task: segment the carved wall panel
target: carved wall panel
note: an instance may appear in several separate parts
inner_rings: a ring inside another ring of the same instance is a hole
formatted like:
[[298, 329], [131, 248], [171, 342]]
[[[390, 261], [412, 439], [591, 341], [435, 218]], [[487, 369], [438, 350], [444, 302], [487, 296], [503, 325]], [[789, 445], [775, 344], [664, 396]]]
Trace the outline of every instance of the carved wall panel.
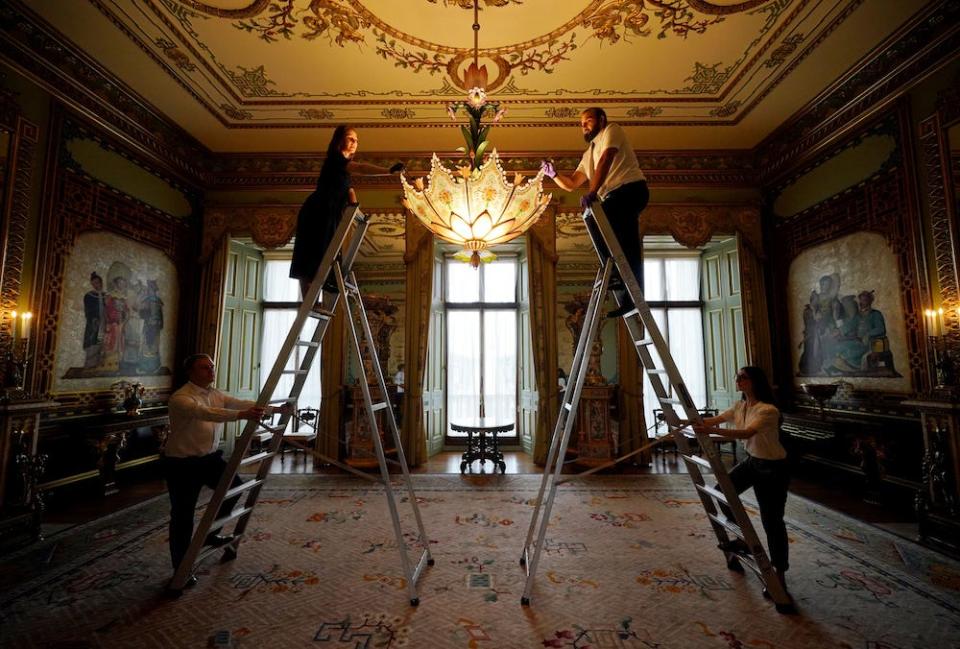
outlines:
[[[22, 275], [24, 263], [27, 227], [30, 214], [30, 189], [33, 176], [34, 154], [39, 134], [37, 126], [22, 117], [15, 98], [12, 94], [0, 91], [0, 128], [11, 134], [7, 160], [9, 186], [4, 188], [4, 196], [0, 198], [0, 241], [2, 245], [2, 258], [0, 262], [0, 312], [7, 313], [17, 309], [20, 299]], [[7, 349], [11, 341], [10, 321], [3, 317], [0, 321], [0, 349]]]
[[[64, 134], [80, 127], [68, 116], [56, 115], [54, 134], [61, 146], [48, 165], [49, 184], [53, 189], [44, 206], [40, 232], [37, 280], [40, 302], [36, 305], [35, 336], [31, 342], [33, 346], [34, 366], [30, 379], [31, 393], [48, 394], [52, 386], [57, 344], [57, 319], [64, 298], [64, 276], [67, 259], [80, 233], [90, 231], [105, 231], [156, 248], [172, 261], [176, 268], [187, 269], [193, 261], [195, 231], [189, 223], [146, 205], [92, 178], [73, 165], [64, 147]], [[94, 410], [113, 405], [113, 392], [108, 390], [58, 394], [61, 410]], [[181, 271], [179, 279], [180, 296], [189, 296], [185, 304], [192, 302], [192, 273]], [[147, 393], [145, 401], [162, 400], [170, 390], [166, 388]], [[189, 308], [180, 321], [191, 318]], [[178, 323], [168, 323], [171, 328]]]

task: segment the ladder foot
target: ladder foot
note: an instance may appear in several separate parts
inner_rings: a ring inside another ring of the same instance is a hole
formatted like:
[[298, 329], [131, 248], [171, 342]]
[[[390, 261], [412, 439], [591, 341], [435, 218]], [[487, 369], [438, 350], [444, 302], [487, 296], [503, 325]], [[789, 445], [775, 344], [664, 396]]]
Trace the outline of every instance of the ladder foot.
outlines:
[[435, 561], [433, 558], [429, 558], [427, 561], [427, 565], [429, 566], [433, 566], [435, 565]]
[[410, 605], [416, 608], [419, 604], [419, 598], [413, 598], [411, 599], [410, 600]]
[[526, 566], [526, 559], [525, 557], [521, 557], [519, 561], [519, 564], [522, 566]]
[[237, 558], [237, 550], [232, 547], [225, 550], [221, 556], [220, 563], [226, 563], [232, 561]]
[[739, 560], [735, 557], [730, 557], [727, 562], [727, 567], [732, 571], [740, 573], [744, 573], [744, 568]]
[[781, 614], [796, 614], [797, 610], [793, 602], [785, 604], [775, 604], [776, 611]]
[[530, 600], [529, 598], [525, 596], [521, 598], [521, 605], [524, 606], [529, 606], [530, 604]]

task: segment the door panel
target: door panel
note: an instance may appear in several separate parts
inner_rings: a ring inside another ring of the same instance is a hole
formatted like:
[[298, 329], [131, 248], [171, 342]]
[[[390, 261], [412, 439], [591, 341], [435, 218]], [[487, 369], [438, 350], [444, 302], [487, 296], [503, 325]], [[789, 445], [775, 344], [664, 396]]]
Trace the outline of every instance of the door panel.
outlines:
[[444, 365], [446, 332], [444, 327], [443, 294], [443, 265], [442, 258], [434, 258], [434, 265], [430, 321], [428, 336], [428, 353], [423, 396], [424, 420], [426, 428], [428, 455], [433, 455], [443, 450], [445, 432], [445, 398], [444, 385], [445, 369]]
[[735, 238], [707, 248], [703, 252], [704, 340], [705, 359], [707, 367], [707, 402], [709, 407], [725, 410], [737, 399], [733, 377], [737, 369], [745, 364], [746, 357], [740, 289], [739, 265]]
[[[221, 345], [217, 358], [217, 372], [216, 387], [240, 399], [255, 400], [258, 395], [260, 360], [260, 340], [262, 328], [262, 278], [263, 260], [261, 252], [254, 247], [231, 241], [225, 280], [225, 302], [222, 323]], [[227, 422], [224, 427], [224, 444], [228, 452], [232, 450], [234, 440], [241, 430], [243, 422]]]

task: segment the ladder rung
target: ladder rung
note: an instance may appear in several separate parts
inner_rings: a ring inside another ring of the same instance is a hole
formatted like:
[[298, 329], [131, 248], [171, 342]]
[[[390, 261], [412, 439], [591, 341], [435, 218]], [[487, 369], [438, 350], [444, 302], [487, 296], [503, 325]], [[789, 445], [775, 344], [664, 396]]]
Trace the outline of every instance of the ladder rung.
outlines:
[[232, 512], [228, 515], [214, 521], [207, 533], [211, 533], [221, 529], [228, 523], [252, 512], [254, 507], [243, 507]]
[[668, 373], [666, 369], [647, 369], [646, 372], [650, 375], [667, 375]]
[[681, 456], [686, 462], [695, 464], [703, 468], [709, 469], [710, 471], [714, 470], [708, 460], [698, 456], [692, 455], [681, 454]]
[[275, 455], [275, 453], [266, 451], [249, 456], [245, 457], [240, 461], [240, 466], [244, 466], [256, 463]]
[[668, 398], [659, 399], [659, 403], [666, 405], [666, 404], [684, 406], [684, 402], [678, 399]]
[[258, 429], [272, 434], [282, 433], [285, 427], [266, 426], [262, 424], [258, 424]]
[[698, 490], [711, 496], [716, 500], [724, 504], [728, 504], [725, 495], [720, 491], [712, 487], [706, 486], [708, 485], [695, 484], [695, 486]]
[[288, 396], [288, 397], [272, 399], [268, 400], [267, 404], [294, 402], [297, 400], [297, 397]]
[[568, 402], [565, 402], [563, 405], [566, 410], [571, 411], [572, 411], [572, 404]]
[[357, 293], [359, 292], [359, 288], [355, 285], [351, 283], [347, 282], [344, 283], [346, 289], [349, 291]]
[[224, 500], [228, 499], [236, 495], [244, 492], [263, 484], [266, 481], [262, 479], [254, 479], [246, 481], [242, 484], [232, 488], [227, 491], [224, 496]]
[[635, 346], [639, 347], [641, 346], [645, 346], [653, 344], [653, 340], [649, 337], [641, 339], [634, 341]]
[[201, 563], [208, 557], [213, 554], [226, 549], [232, 546], [236, 547], [239, 543], [243, 535], [239, 534], [229, 543], [225, 545], [215, 546], [204, 546], [194, 562], [194, 566]]
[[309, 370], [298, 369], [294, 370], [285, 370], [281, 372], [281, 374], [288, 375], [298, 375], [307, 374]]
[[389, 405], [387, 402], [380, 402], [373, 404], [372, 408], [374, 412], [375, 412], [386, 409]]
[[319, 347], [320, 343], [309, 340], [298, 340], [296, 343], [297, 346], [306, 347], [313, 347], [311, 348]]
[[744, 539], [744, 535], [740, 526], [734, 521], [720, 514], [708, 513], [709, 518], [723, 527], [729, 532], [738, 538], [742, 540]]
[[334, 314], [333, 312], [324, 310], [312, 310], [308, 312], [308, 316], [314, 318], [324, 320], [329, 320], [333, 318]]

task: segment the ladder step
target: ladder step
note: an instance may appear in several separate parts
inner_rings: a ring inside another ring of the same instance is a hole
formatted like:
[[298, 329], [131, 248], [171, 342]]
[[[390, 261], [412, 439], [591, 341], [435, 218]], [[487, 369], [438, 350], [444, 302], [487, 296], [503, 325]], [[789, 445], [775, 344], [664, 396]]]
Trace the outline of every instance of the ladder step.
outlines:
[[240, 466], [244, 466], [256, 463], [273, 456], [277, 454], [268, 451], [264, 451], [250, 456], [244, 457], [240, 462]]
[[689, 464], [695, 464], [702, 468], [706, 468], [712, 472], [713, 468], [708, 460], [698, 456], [692, 455], [681, 454], [681, 457]]
[[264, 431], [273, 434], [279, 433], [283, 431], [285, 427], [273, 426], [267, 426], [262, 424], [258, 424], [258, 431]]
[[280, 373], [286, 375], [298, 375], [307, 374], [308, 370], [299, 369], [295, 370], [285, 370]]
[[641, 346], [645, 346], [653, 344], [653, 340], [649, 337], [641, 339], [634, 341], [635, 346], [639, 347]]
[[335, 314], [333, 312], [324, 310], [312, 310], [308, 312], [308, 316], [316, 319], [325, 320], [331, 320]]
[[666, 375], [668, 374], [667, 370], [663, 369], [647, 369], [646, 371], [648, 375]]
[[232, 488], [227, 491], [224, 496], [224, 501], [236, 495], [257, 487], [266, 481], [262, 479], [253, 479], [246, 481], [242, 484]]
[[309, 340], [298, 340], [296, 343], [297, 346], [303, 347], [314, 348], [319, 347], [320, 343]]
[[740, 526], [734, 521], [721, 514], [717, 514], [707, 513], [708, 517], [713, 521], [717, 523], [726, 529], [726, 531], [732, 534], [737, 538], [743, 540], [744, 536], [743, 532]]
[[390, 406], [388, 402], [379, 402], [374, 404], [373, 404], [372, 408], [374, 412], [375, 412], [386, 409], [386, 408]]
[[247, 515], [253, 511], [253, 507], [242, 507], [221, 518], [214, 521], [207, 533], [209, 534], [221, 529], [232, 520], [235, 520]]
[[658, 400], [662, 405], [666, 405], [666, 404], [683, 406], [686, 404], [682, 400], [670, 398], [662, 398]]
[[198, 565], [211, 555], [231, 547], [236, 548], [242, 538], [243, 534], [238, 534], [230, 543], [220, 546], [204, 546], [198, 556], [194, 563]]
[[359, 293], [359, 289], [358, 286], [348, 282], [345, 282], [345, 287], [348, 291], [356, 293]]
[[571, 411], [572, 411], [572, 404], [568, 402], [565, 402], [563, 405], [566, 410]]
[[695, 487], [700, 491], [709, 495], [719, 502], [724, 504], [728, 504], [725, 495], [720, 491], [712, 487], [706, 486], [708, 485], [695, 484]]
[[267, 401], [267, 404], [284, 403], [292, 403], [296, 401], [298, 397], [287, 396], [289, 397], [281, 398], [271, 399]]

